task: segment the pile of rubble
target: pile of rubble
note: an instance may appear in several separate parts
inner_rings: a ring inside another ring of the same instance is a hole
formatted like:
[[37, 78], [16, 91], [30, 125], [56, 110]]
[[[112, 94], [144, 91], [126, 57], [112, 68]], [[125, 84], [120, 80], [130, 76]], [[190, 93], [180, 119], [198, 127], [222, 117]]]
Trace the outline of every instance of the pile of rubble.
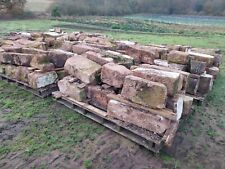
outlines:
[[[115, 119], [122, 121], [158, 135], [163, 136], [174, 124], [178, 124], [182, 116], [189, 114], [192, 107], [193, 99], [204, 98], [212, 88], [213, 82], [217, 77], [222, 58], [219, 50], [193, 48], [186, 46], [170, 46], [148, 45], [144, 46], [133, 42], [125, 41], [114, 41], [100, 34], [90, 34], [79, 32], [69, 33], [71, 34], [63, 33], [59, 28], [53, 32], [41, 33], [16, 33], [12, 34], [6, 39], [0, 41], [0, 73], [28, 84], [31, 88], [36, 89], [42, 88], [57, 83], [60, 92], [53, 92], [54, 97], [59, 98], [64, 97], [71, 98], [79, 102], [86, 103], [107, 112], [108, 118]], [[165, 139], [166, 144], [171, 144], [173, 140], [172, 135]]]

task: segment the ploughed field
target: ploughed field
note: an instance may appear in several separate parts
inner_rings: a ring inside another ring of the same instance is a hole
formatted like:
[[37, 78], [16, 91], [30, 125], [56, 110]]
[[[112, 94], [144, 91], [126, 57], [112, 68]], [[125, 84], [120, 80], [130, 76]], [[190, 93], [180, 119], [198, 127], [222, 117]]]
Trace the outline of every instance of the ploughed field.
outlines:
[[[223, 110], [225, 93], [223, 92], [225, 84], [224, 75], [224, 67], [222, 64], [220, 74], [212, 90], [205, 103], [201, 106], [195, 105], [194, 111], [189, 118], [183, 120], [181, 127], [178, 132], [175, 142], [176, 152], [173, 152], [174, 156], [169, 156], [163, 153], [158, 157], [154, 157], [150, 152], [121, 137], [82, 117], [56, 104], [52, 100], [44, 101], [39, 99], [26, 92], [22, 91], [11, 85], [1, 82], [1, 92], [0, 96], [1, 114], [2, 118], [1, 122], [2, 146], [0, 149], [1, 157], [0, 165], [4, 166], [11, 165], [12, 168], [17, 165], [30, 167], [35, 166], [48, 168], [50, 166], [55, 166], [69, 168], [76, 166], [75, 168], [162, 168], [224, 168], [224, 117], [225, 115]], [[134, 33], [128, 31], [134, 31], [128, 27], [125, 32], [121, 29], [112, 30], [102, 29], [98, 31], [106, 34], [115, 39], [122, 40], [132, 40], [144, 44], [177, 44], [190, 45], [195, 47], [216, 48], [220, 48], [224, 54], [224, 41], [222, 29], [215, 29], [215, 33], [210, 29], [202, 29], [198, 27], [190, 27], [198, 33], [188, 32], [184, 31], [177, 34], [176, 30], [183, 29], [179, 26], [170, 25], [174, 27], [172, 27], [157, 23], [157, 26], [172, 30], [172, 33], [160, 35], [149, 34], [144, 30]], [[3, 22], [0, 27], [4, 32], [17, 30], [36, 30], [57, 26], [65, 26], [66, 31], [75, 30], [79, 30], [79, 23], [83, 22], [82, 16], [79, 22], [75, 23], [67, 20], [61, 21], [43, 21], [51, 24], [47, 27], [42, 24], [40, 20], [32, 23], [28, 21], [17, 21]], [[93, 23], [87, 24], [85, 22], [81, 29], [91, 30]], [[99, 17], [97, 22], [105, 22], [104, 18]], [[16, 159], [13, 164], [10, 159]], [[7, 24], [13, 25], [7, 28]], [[108, 18], [114, 21], [115, 18]], [[161, 32], [156, 31], [157, 34]]]

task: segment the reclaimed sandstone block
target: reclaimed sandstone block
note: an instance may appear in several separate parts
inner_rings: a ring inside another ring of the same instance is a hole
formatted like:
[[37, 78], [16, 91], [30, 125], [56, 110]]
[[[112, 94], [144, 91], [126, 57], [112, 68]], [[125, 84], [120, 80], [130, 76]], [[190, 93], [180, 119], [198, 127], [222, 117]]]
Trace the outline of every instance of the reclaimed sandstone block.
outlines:
[[91, 83], [96, 83], [97, 79], [95, 78], [100, 74], [101, 68], [102, 67], [98, 64], [90, 60], [85, 57], [80, 55], [77, 55], [70, 58], [66, 61], [64, 69], [71, 75], [74, 76], [83, 82], [88, 84]]
[[204, 74], [200, 76], [200, 80], [198, 89], [198, 93], [202, 94], [200, 95], [204, 95], [208, 94], [211, 89], [212, 89], [213, 85], [213, 76], [208, 74]]
[[112, 58], [104, 57], [104, 55], [102, 54], [91, 51], [90, 51], [86, 52], [86, 54], [87, 58], [93, 61], [102, 66], [108, 63], [113, 63], [113, 59]]
[[127, 41], [116, 41], [115, 44], [116, 42], [117, 50], [127, 50], [128, 49], [130, 45], [135, 45], [136, 43], [137, 42]]
[[220, 70], [218, 67], [211, 67], [207, 69], [207, 74], [209, 74], [213, 76], [215, 80], [219, 74]]
[[14, 53], [8, 52], [10, 53], [2, 52], [4, 53], [0, 53], [0, 62], [5, 64], [9, 64], [21, 66], [30, 66], [30, 63], [33, 57], [33, 55], [29, 54], [18, 53]]
[[171, 72], [175, 72], [180, 73], [182, 83], [181, 81], [181, 84], [178, 85], [183, 87], [180, 88], [185, 91], [187, 87], [188, 83], [188, 79], [190, 75], [190, 73], [184, 71], [176, 70], [178, 69], [173, 69], [169, 67], [165, 67], [153, 65], [144, 64], [139, 66], [145, 68], [150, 68], [158, 70], [162, 70]]
[[22, 48], [18, 46], [6, 46], [4, 47], [3, 45], [2, 49], [6, 52], [19, 53], [23, 52], [22, 51]]
[[169, 67], [168, 61], [167, 60], [155, 59], [154, 62], [154, 64], [158, 66]]
[[37, 72], [30, 73], [28, 76], [28, 82], [31, 88], [36, 89], [42, 88], [48, 86], [57, 82], [58, 78], [57, 73], [54, 71], [50, 72], [43, 73]]
[[10, 65], [4, 65], [3, 68], [5, 69], [3, 69], [6, 76], [7, 76], [13, 79], [17, 79], [18, 77], [19, 71], [19, 67], [18, 66]]
[[23, 82], [28, 83], [28, 76], [32, 71], [28, 68], [30, 67], [19, 66], [18, 69], [19, 69], [18, 72], [16, 79]]
[[213, 65], [216, 67], [220, 67], [221, 63], [222, 65], [222, 60], [223, 56], [221, 54], [217, 54], [215, 55], [214, 56], [214, 61]]
[[72, 52], [73, 46], [75, 43], [73, 42], [68, 41], [64, 41], [60, 49], [68, 52]]
[[188, 80], [188, 84], [186, 92], [189, 94], [196, 95], [197, 94], [198, 86], [199, 88], [200, 76], [199, 75], [195, 75], [191, 74]]
[[209, 66], [213, 65], [214, 61], [214, 56], [209, 55], [200, 53], [190, 52], [189, 53], [191, 60], [200, 61], [201, 62], [205, 62], [207, 67], [209, 67]]
[[52, 49], [54, 50], [50, 50], [48, 56], [50, 62], [54, 64], [56, 68], [63, 68], [67, 59], [73, 56], [74, 56], [74, 54], [69, 52], [64, 51], [59, 49]]
[[43, 50], [34, 48], [22, 48], [22, 53], [29, 54], [48, 54], [48, 51]]
[[68, 72], [64, 70], [58, 70], [60, 71], [56, 71], [57, 75], [58, 75], [58, 79], [61, 80], [65, 77], [70, 75], [68, 73]]
[[179, 120], [181, 118], [183, 111], [184, 100], [182, 95], [177, 95], [173, 97], [169, 97], [167, 100], [166, 107], [170, 109], [175, 113], [177, 114]]
[[165, 108], [165, 104], [167, 96], [167, 90], [166, 86], [160, 83], [154, 82], [137, 77], [130, 75], [125, 78], [125, 80], [122, 91], [121, 95], [127, 99], [133, 102], [147, 107], [160, 109]]
[[188, 67], [187, 65], [177, 64], [172, 63], [168, 65], [169, 68], [182, 71], [187, 71]]
[[75, 53], [79, 55], [86, 53], [88, 51], [93, 51], [99, 53], [100, 53], [100, 49], [89, 46], [85, 44], [76, 44], [78, 45], [73, 45], [73, 50], [72, 48], [73, 53]]
[[170, 51], [167, 57], [168, 62], [171, 63], [181, 64], [185, 65], [189, 63], [189, 54], [186, 52], [184, 52], [173, 50], [171, 51]]
[[197, 61], [195, 60], [191, 60], [190, 65], [190, 71], [192, 74], [196, 74], [200, 75], [204, 73], [206, 70], [206, 62]]
[[196, 48], [191, 48], [190, 51], [192, 52], [205, 54], [215, 56], [213, 55], [220, 54], [221, 51], [218, 49], [210, 49]]
[[109, 100], [108, 94], [114, 94], [115, 92], [110, 88], [104, 89], [103, 87], [99, 86], [88, 86], [87, 93], [87, 97], [91, 100], [88, 102], [96, 107], [106, 111], [107, 109], [108, 103], [110, 99]]
[[179, 92], [182, 88], [183, 81], [180, 75], [180, 73], [175, 72], [171, 72], [162, 70], [158, 70], [149, 68], [143, 68], [141, 67], [134, 70], [133, 71], [133, 75], [136, 76], [149, 80], [154, 82], [158, 82], [163, 84], [167, 87], [168, 95], [173, 96]]
[[153, 132], [155, 133], [162, 134], [169, 128], [170, 124], [170, 120], [167, 119], [162, 117], [163, 116], [155, 115], [151, 114], [151, 113], [144, 110], [138, 109], [121, 102], [113, 100], [110, 100], [108, 106], [107, 112], [110, 117], [118, 119], [128, 123], [130, 123], [137, 126]]
[[109, 64], [105, 64], [102, 68], [101, 76], [102, 82], [107, 84], [116, 88], [122, 88], [126, 75], [127, 76], [132, 74], [132, 72], [124, 66], [113, 63], [107, 63]]
[[45, 54], [36, 54], [32, 57], [34, 58], [31, 60], [30, 66], [34, 68], [38, 69], [42, 71], [50, 71], [55, 69], [53, 68], [55, 68], [53, 63], [50, 63], [48, 56]]
[[64, 77], [62, 80], [58, 81], [58, 86], [60, 91], [63, 95], [68, 96], [78, 101], [84, 101], [86, 98], [86, 91], [85, 93], [86, 84], [83, 83], [78, 81], [79, 80], [72, 78], [74, 77], [66, 76], [68, 77]]
[[183, 96], [184, 103], [183, 106], [183, 111], [182, 115], [186, 116], [189, 115], [190, 112], [192, 107], [193, 101], [194, 100], [193, 97], [188, 96], [184, 95]]
[[111, 58], [115, 61], [114, 62], [120, 65], [122, 65], [128, 67], [128, 68], [132, 66], [133, 64], [134, 66], [134, 59], [131, 57], [130, 56], [119, 53], [120, 52], [110, 51], [109, 50], [104, 53], [105, 55], [105, 57], [110, 58]]

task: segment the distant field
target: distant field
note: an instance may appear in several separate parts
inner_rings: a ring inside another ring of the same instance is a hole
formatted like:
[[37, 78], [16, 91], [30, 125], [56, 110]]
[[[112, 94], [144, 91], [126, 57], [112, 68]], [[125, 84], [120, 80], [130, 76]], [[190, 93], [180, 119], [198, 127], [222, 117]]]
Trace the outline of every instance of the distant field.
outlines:
[[193, 16], [175, 15], [149, 15], [145, 14], [147, 15], [136, 15], [126, 16], [126, 18], [139, 19], [144, 20], [159, 21], [157, 22], [170, 23], [177, 24], [192, 25], [209, 26], [216, 26], [225, 27], [225, 17], [206, 16]]
[[27, 0], [26, 8], [25, 6], [26, 11], [39, 12], [46, 12], [54, 0]]

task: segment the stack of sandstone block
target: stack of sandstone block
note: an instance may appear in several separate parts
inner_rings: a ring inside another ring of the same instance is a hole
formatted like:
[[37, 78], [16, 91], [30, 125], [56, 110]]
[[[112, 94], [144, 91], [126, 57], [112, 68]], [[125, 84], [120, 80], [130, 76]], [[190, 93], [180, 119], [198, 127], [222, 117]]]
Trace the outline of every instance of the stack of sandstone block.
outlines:
[[177, 124], [183, 115], [188, 115], [191, 109], [194, 96], [205, 96], [212, 89], [213, 81], [218, 75], [222, 57], [217, 50], [192, 48], [187, 46], [176, 46], [148, 45], [144, 46], [133, 42], [125, 41], [113, 41], [102, 35], [98, 34], [91, 34], [79, 32], [69, 33], [71, 34], [63, 33], [59, 28], [53, 31], [45, 33], [30, 33], [14, 34], [6, 40], [0, 42], [0, 72], [29, 84], [33, 88], [37, 88], [44, 87], [57, 82], [60, 91], [56, 97], [67, 97], [79, 102], [90, 104], [106, 112], [109, 118], [115, 120], [119, 120], [123, 122], [156, 134], [162, 136], [175, 124]]

